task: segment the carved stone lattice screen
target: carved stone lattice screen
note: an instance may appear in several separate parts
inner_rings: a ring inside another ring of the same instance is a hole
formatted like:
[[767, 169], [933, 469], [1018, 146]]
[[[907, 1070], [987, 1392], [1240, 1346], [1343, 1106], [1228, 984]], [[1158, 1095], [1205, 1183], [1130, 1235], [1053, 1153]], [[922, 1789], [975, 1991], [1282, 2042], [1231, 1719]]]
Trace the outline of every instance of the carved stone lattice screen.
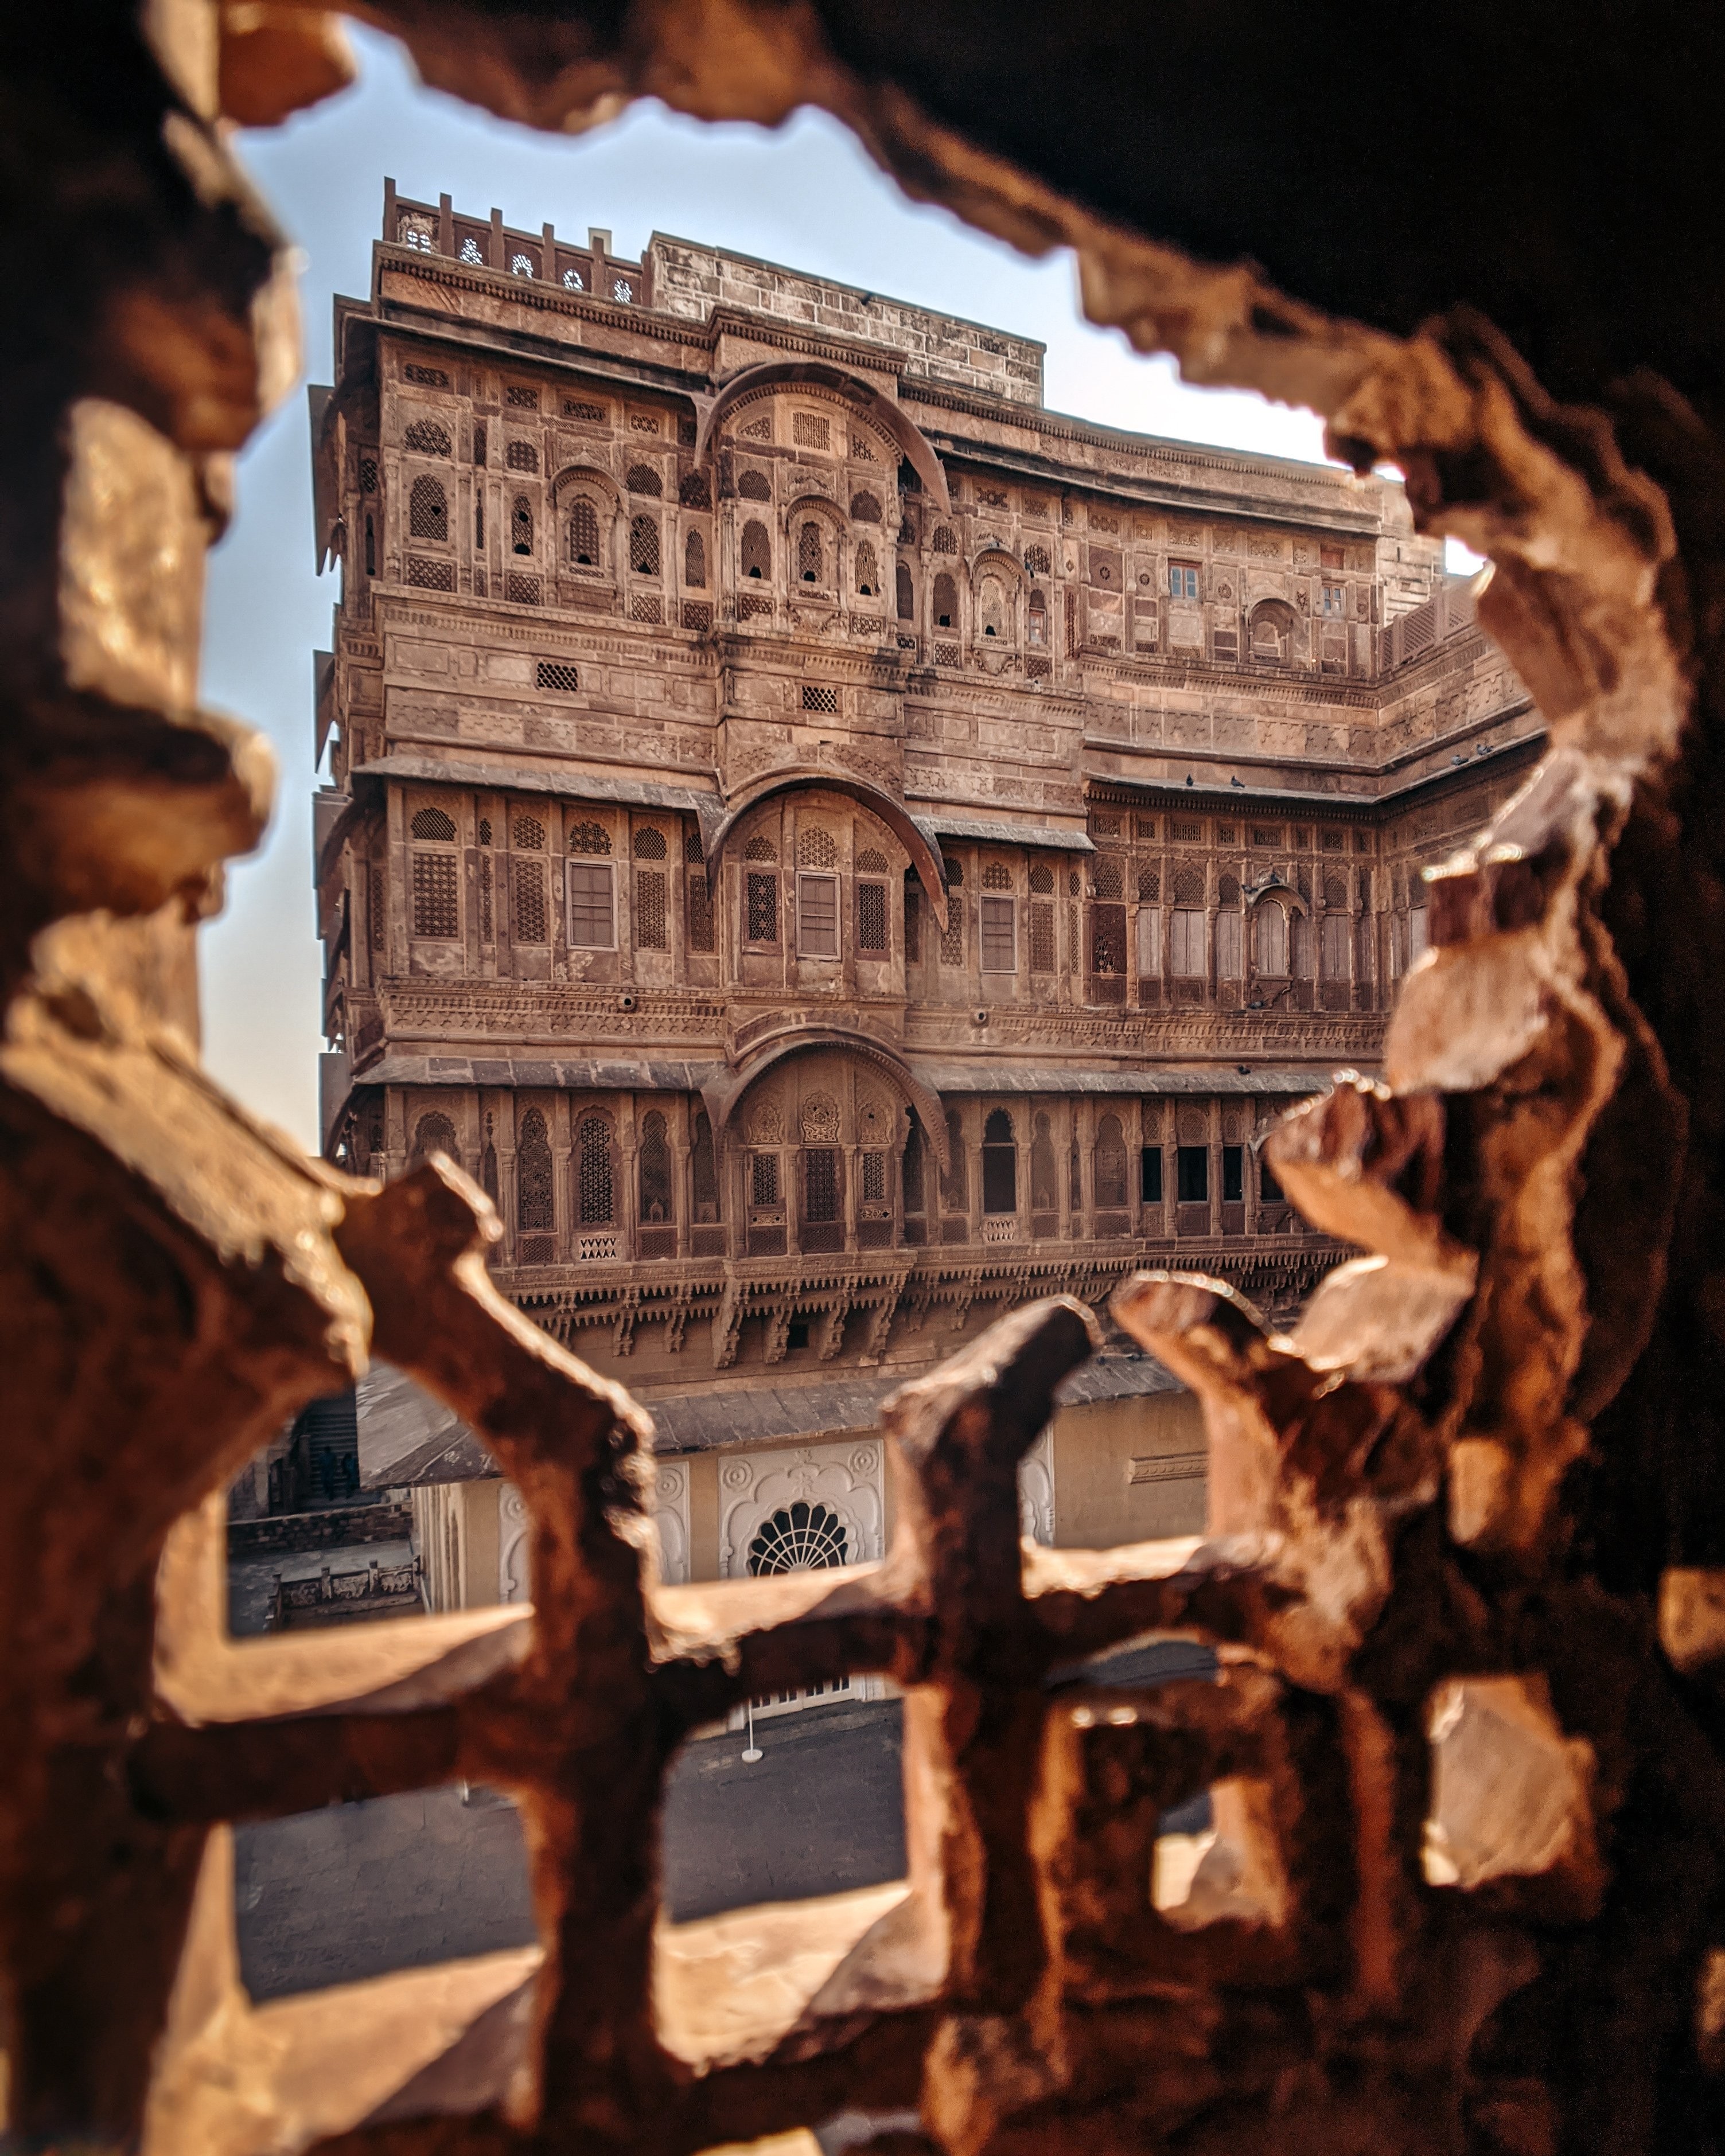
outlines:
[[[0, 891], [0, 1340], [6, 1476], [0, 1488], [0, 2024], [15, 2145], [162, 2152], [686, 2150], [865, 2110], [949, 2149], [1716, 2151], [1725, 2046], [1725, 1784], [1717, 1683], [1725, 1664], [1720, 1142], [1725, 1116], [1717, 700], [1725, 465], [1715, 408], [1725, 284], [1711, 226], [1687, 255], [1671, 205], [1717, 201], [1718, 28], [1700, 11], [1626, 45], [1584, 5], [1511, 52], [1419, 18], [1313, 44], [1384, 95], [1369, 128], [1286, 95], [1290, 57], [1224, 8], [1139, 35], [1118, 8], [369, 5], [434, 79], [511, 116], [562, 127], [647, 93], [703, 116], [777, 120], [807, 100], [846, 118], [907, 185], [1028, 248], [1074, 244], [1089, 314], [1210, 380], [1311, 403], [1348, 460], [1399, 464], [1420, 521], [1493, 557], [1480, 610], [1543, 709], [1553, 747], [1535, 780], [1431, 887], [1431, 956], [1408, 978], [1378, 1085], [1344, 1080], [1271, 1141], [1277, 1177], [1310, 1219], [1359, 1249], [1282, 1339], [1219, 1285], [1145, 1276], [1122, 1286], [1117, 1316], [1204, 1397], [1211, 1446], [1212, 1532], [1200, 1543], [1086, 1554], [1021, 1546], [1013, 1469], [1095, 1332], [1076, 1304], [1019, 1312], [889, 1413], [900, 1530], [878, 1567], [673, 1590], [653, 1584], [640, 1414], [498, 1301], [485, 1277], [485, 1201], [442, 1162], [381, 1193], [305, 1163], [199, 1073], [193, 935], [268, 808], [259, 742], [196, 701], [203, 557], [225, 514], [231, 457], [295, 372], [292, 284], [277, 234], [230, 157], [221, 120], [272, 123], [344, 79], [331, 18], [280, 0], [11, 10], [0, 76], [7, 187]], [[221, 1629], [219, 1490], [263, 1436], [378, 1351], [480, 1428], [531, 1507], [536, 1607], [237, 1645]], [[227, 1824], [463, 1775], [517, 1794], [532, 1848], [542, 1947], [254, 2009], [236, 1980]], [[909, 1889], [880, 1906], [814, 1902], [696, 1946], [655, 1927], [659, 1793], [675, 1743], [738, 1699], [850, 1671], [889, 1671], [906, 1689]], [[1086, 1654], [1169, 1626], [1216, 1643], [1221, 1675], [1142, 1691], [1086, 1681]], [[1184, 1898], [1163, 1890], [1163, 1815], [1209, 1788], [1233, 1869]], [[1354, 202], [1295, 186], [1295, 120]], [[1446, 210], [1430, 176], [1452, 165], [1497, 192]], [[1276, 261], [1295, 300], [1235, 256]]]

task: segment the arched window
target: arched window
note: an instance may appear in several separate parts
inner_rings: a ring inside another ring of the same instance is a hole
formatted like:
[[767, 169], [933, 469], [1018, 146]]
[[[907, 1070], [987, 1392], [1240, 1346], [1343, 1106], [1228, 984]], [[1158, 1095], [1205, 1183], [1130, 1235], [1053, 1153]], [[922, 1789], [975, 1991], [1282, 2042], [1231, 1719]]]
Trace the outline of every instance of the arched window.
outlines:
[[949, 1168], [941, 1177], [942, 1209], [947, 1213], [963, 1214], [968, 1210], [967, 1168], [962, 1121], [957, 1111], [948, 1111], [946, 1120]]
[[978, 597], [978, 613], [982, 634], [986, 638], [1005, 638], [1010, 634], [1009, 604], [1005, 589], [999, 577], [987, 576], [981, 580]]
[[367, 576], [376, 576], [376, 551], [373, 521], [371, 514], [367, 514], [364, 526], [364, 567]]
[[850, 513], [855, 521], [877, 524], [882, 521], [882, 508], [880, 501], [873, 492], [865, 490], [855, 494], [851, 500]]
[[418, 1166], [434, 1153], [442, 1152], [453, 1160], [458, 1159], [457, 1141], [454, 1127], [449, 1117], [440, 1113], [433, 1112], [421, 1116], [416, 1123], [408, 1163], [410, 1169]]
[[1122, 1210], [1127, 1207], [1127, 1154], [1119, 1116], [1111, 1113], [1103, 1116], [1098, 1123], [1095, 1153], [1095, 1203], [1097, 1211]]
[[685, 550], [684, 581], [685, 587], [699, 589], [706, 588], [706, 578], [704, 536], [699, 531], [691, 530], [686, 536]]
[[582, 1226], [612, 1225], [615, 1216], [612, 1152], [612, 1132], [609, 1120], [599, 1114], [589, 1114], [583, 1118], [577, 1132], [576, 1166], [578, 1216]]
[[1011, 1118], [1004, 1109], [993, 1110], [985, 1121], [982, 1151], [983, 1212], [991, 1214], [1011, 1214], [1017, 1211], [1017, 1156]]
[[629, 556], [631, 573], [654, 576], [660, 574], [660, 536], [657, 522], [650, 515], [642, 514], [631, 518]]
[[933, 608], [936, 627], [949, 629], [956, 626], [958, 610], [955, 581], [949, 573], [942, 571], [934, 580]]
[[1029, 574], [1046, 577], [1051, 573], [1050, 557], [1047, 548], [1040, 543], [1033, 543], [1026, 548], [1024, 557], [1025, 569]]
[[526, 474], [536, 474], [539, 470], [539, 454], [536, 447], [531, 443], [520, 439], [512, 439], [506, 445], [505, 462], [506, 469]]
[[679, 485], [679, 499], [683, 506], [704, 510], [711, 506], [711, 491], [707, 475], [703, 471], [696, 470], [685, 474]]
[[528, 1108], [521, 1118], [517, 1140], [517, 1228], [522, 1233], [550, 1231], [554, 1226], [552, 1163], [545, 1116], [538, 1108]]
[[596, 504], [588, 496], [578, 495], [571, 504], [569, 520], [569, 547], [571, 562], [580, 566], [598, 566], [600, 557], [600, 541], [598, 520]]
[[763, 503], [771, 501], [772, 493], [770, 483], [766, 475], [757, 470], [751, 469], [742, 472], [737, 480], [737, 493], [742, 499]]
[[810, 520], [803, 521], [799, 531], [798, 550], [798, 567], [800, 580], [806, 583], [819, 584], [824, 582], [822, 532], [818, 522]]
[[703, 1109], [696, 1114], [691, 1159], [691, 1166], [694, 1219], [696, 1224], [716, 1224], [720, 1219], [719, 1188], [711, 1127], [708, 1114]]
[[741, 543], [742, 573], [745, 578], [770, 579], [772, 570], [770, 542], [764, 525], [757, 521], [752, 521], [744, 526]]
[[914, 589], [911, 574], [908, 566], [901, 562], [896, 567], [896, 614], [898, 619], [907, 622], [913, 620], [915, 610]]
[[531, 506], [526, 496], [517, 495], [514, 500], [511, 520], [511, 535], [512, 552], [518, 556], [531, 556], [533, 550], [533, 516]]
[[878, 586], [879, 579], [875, 549], [868, 541], [862, 541], [857, 547], [855, 558], [855, 578], [857, 591], [862, 595], [873, 596]]
[[956, 537], [951, 527], [943, 525], [937, 529], [932, 538], [932, 551], [939, 554], [953, 555], [957, 552]]
[[531, 278], [536, 275], [536, 267], [531, 257], [524, 252], [517, 252], [512, 254], [511, 264], [511, 274], [518, 277]]
[[1260, 975], [1282, 977], [1289, 973], [1289, 948], [1288, 916], [1281, 905], [1268, 899], [1257, 906], [1255, 929], [1255, 955], [1256, 968]]
[[752, 1575], [773, 1575], [803, 1569], [840, 1567], [847, 1562], [848, 1532], [839, 1516], [826, 1504], [799, 1499], [776, 1511], [763, 1522], [750, 1543], [747, 1562]]
[[406, 449], [418, 454], [449, 457], [452, 453], [451, 438], [443, 427], [430, 419], [421, 419], [414, 422], [406, 429], [403, 439]]
[[903, 1209], [906, 1214], [922, 1215], [927, 1211], [927, 1159], [926, 1140], [919, 1121], [913, 1109], [910, 1113], [901, 1165]]
[[660, 475], [655, 470], [642, 464], [638, 464], [629, 468], [626, 476], [626, 487], [631, 494], [645, 496], [660, 497], [663, 490]]
[[1058, 1210], [1057, 1170], [1050, 1115], [1043, 1111], [1034, 1116], [1030, 1160], [1031, 1205], [1034, 1213], [1053, 1213]]
[[446, 542], [449, 536], [447, 501], [444, 490], [441, 483], [426, 475], [414, 480], [409, 497], [409, 529], [411, 536]]
[[639, 1157], [639, 1219], [643, 1224], [652, 1224], [670, 1222], [674, 1217], [670, 1150], [667, 1140], [665, 1118], [662, 1112], [654, 1109], [643, 1118], [641, 1142]]
[[442, 808], [425, 808], [417, 812], [412, 820], [410, 829], [413, 838], [448, 843], [454, 841], [456, 836], [455, 826], [448, 814]]

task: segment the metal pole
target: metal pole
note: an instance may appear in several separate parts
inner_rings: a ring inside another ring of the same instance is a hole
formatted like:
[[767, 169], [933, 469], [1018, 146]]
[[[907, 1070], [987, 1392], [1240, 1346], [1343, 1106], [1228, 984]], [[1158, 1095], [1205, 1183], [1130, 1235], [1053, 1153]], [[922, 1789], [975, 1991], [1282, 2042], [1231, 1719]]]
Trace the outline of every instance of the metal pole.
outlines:
[[746, 1706], [747, 1737], [747, 1746], [741, 1755], [743, 1763], [757, 1763], [763, 1754], [756, 1744], [754, 1737], [752, 1699], [751, 1697]]

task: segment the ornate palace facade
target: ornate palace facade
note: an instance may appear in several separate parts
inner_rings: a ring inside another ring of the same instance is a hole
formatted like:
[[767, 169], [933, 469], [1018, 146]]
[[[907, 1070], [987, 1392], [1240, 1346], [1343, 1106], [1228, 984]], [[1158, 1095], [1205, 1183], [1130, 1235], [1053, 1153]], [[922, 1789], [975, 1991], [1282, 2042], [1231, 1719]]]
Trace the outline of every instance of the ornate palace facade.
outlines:
[[[660, 234], [639, 260], [398, 197], [390, 185], [368, 300], [336, 302], [335, 387], [312, 393], [320, 547], [342, 563], [333, 653], [321, 663], [318, 887], [326, 974], [326, 1146], [348, 1166], [386, 1176], [442, 1147], [488, 1189], [505, 1224], [496, 1281], [531, 1315], [654, 1405], [666, 1451], [667, 1562], [701, 1573], [762, 1561], [789, 1447], [861, 1556], [886, 1524], [855, 1496], [859, 1430], [890, 1383], [1023, 1298], [1065, 1289], [1096, 1302], [1131, 1265], [1172, 1260], [1225, 1276], [1271, 1305], [1296, 1301], [1337, 1254], [1294, 1217], [1257, 1158], [1265, 1128], [1339, 1065], [1372, 1065], [1399, 978], [1425, 947], [1420, 866], [1442, 855], [1517, 784], [1536, 750], [1538, 721], [1392, 481], [1126, 434], [1047, 411], [1034, 342]], [[1049, 1455], [1045, 1534], [1117, 1541], [1157, 1531], [1196, 1440], [1168, 1403], [1153, 1443], [1133, 1439], [1121, 1406], [1160, 1376], [1103, 1363], [1083, 1459]], [[771, 1484], [774, 1502], [731, 1521], [722, 1493]]]

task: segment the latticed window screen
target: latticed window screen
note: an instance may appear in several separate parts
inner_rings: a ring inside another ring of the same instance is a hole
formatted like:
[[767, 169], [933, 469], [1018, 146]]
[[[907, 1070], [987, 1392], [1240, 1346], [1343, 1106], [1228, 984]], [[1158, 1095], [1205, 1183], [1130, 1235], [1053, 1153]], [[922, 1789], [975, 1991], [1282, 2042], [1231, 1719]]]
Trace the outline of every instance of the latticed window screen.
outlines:
[[536, 411], [540, 405], [540, 393], [537, 386], [531, 384], [509, 384], [506, 389], [506, 402], [510, 408]]
[[1100, 977], [1123, 974], [1126, 970], [1126, 908], [1116, 904], [1096, 904], [1091, 907], [1091, 971]]
[[648, 497], [660, 497], [663, 491], [661, 476], [656, 470], [644, 464], [636, 464], [629, 469], [626, 477], [626, 487], [632, 495]]
[[664, 1113], [654, 1109], [644, 1116], [638, 1165], [639, 1191], [639, 1219], [649, 1224], [671, 1221], [674, 1216], [671, 1157]]
[[409, 497], [409, 530], [411, 536], [445, 542], [449, 536], [447, 500], [443, 485], [429, 476], [421, 475], [413, 481]]
[[359, 459], [358, 471], [360, 490], [363, 495], [375, 495], [379, 490], [379, 468], [377, 459], [371, 456], [365, 456]]
[[570, 921], [570, 942], [572, 947], [586, 949], [608, 949], [615, 946], [612, 874], [609, 864], [572, 859], [567, 869]]
[[574, 693], [579, 690], [578, 670], [572, 665], [541, 660], [536, 664], [536, 687], [558, 693]]
[[690, 869], [686, 874], [687, 934], [691, 952], [709, 954], [715, 950], [714, 917], [711, 891], [704, 867], [698, 865]]
[[475, 466], [483, 467], [487, 464], [488, 444], [488, 430], [485, 421], [475, 421], [472, 431], [472, 462]]
[[655, 826], [639, 827], [633, 834], [632, 849], [635, 859], [642, 860], [663, 861], [667, 858], [667, 846], [665, 833]]
[[482, 855], [478, 865], [478, 884], [480, 913], [480, 933], [482, 941], [488, 942], [495, 940], [493, 865], [490, 855]]
[[516, 941], [528, 944], [542, 944], [548, 941], [544, 863], [517, 858], [512, 859], [511, 870], [513, 899], [513, 932]]
[[705, 588], [706, 583], [706, 553], [703, 535], [698, 531], [691, 531], [685, 537], [684, 566], [684, 583], [690, 588]]
[[886, 886], [878, 881], [859, 880], [855, 889], [857, 947], [860, 952], [870, 955], [884, 955], [887, 949]]
[[801, 705], [803, 711], [827, 715], [836, 714], [839, 710], [839, 696], [836, 688], [829, 685], [803, 684], [801, 690]]
[[772, 945], [778, 942], [778, 878], [775, 875], [751, 870], [745, 878], [745, 935], [750, 943]]
[[861, 1196], [865, 1202], [876, 1203], [884, 1202], [887, 1195], [887, 1154], [879, 1151], [867, 1151], [861, 1155]]
[[1055, 907], [1051, 901], [1031, 901], [1029, 909], [1029, 968], [1033, 973], [1049, 973], [1056, 969]]
[[798, 411], [793, 414], [793, 438], [795, 446], [810, 448], [824, 451], [830, 447], [830, 422], [825, 415]]
[[521, 1233], [549, 1231], [555, 1226], [552, 1161], [545, 1116], [538, 1108], [528, 1108], [521, 1118], [517, 1140], [517, 1227]]
[[855, 575], [857, 589], [862, 595], [871, 596], [879, 589], [879, 574], [875, 548], [870, 542], [863, 541], [857, 547], [855, 562]]
[[506, 445], [505, 461], [506, 469], [526, 474], [537, 474], [539, 468], [538, 449], [531, 444], [521, 439], [512, 439]]
[[963, 901], [955, 891], [949, 890], [947, 898], [948, 909], [947, 923], [942, 934], [941, 957], [942, 964], [951, 968], [962, 967], [964, 962]]
[[839, 1152], [835, 1147], [821, 1147], [805, 1149], [803, 1154], [804, 1217], [811, 1222], [831, 1222], [839, 1218]]
[[567, 837], [568, 851], [574, 855], [608, 857], [613, 851], [610, 833], [601, 824], [588, 821], [578, 821], [569, 827]]
[[603, 1116], [590, 1115], [582, 1118], [578, 1129], [576, 1171], [579, 1219], [583, 1226], [612, 1224], [615, 1215], [611, 1125]]
[[454, 1124], [442, 1113], [433, 1112], [420, 1116], [416, 1123], [408, 1158], [408, 1166], [416, 1166], [435, 1152], [443, 1152], [453, 1160], [459, 1158]]
[[914, 584], [910, 569], [906, 564], [901, 563], [896, 566], [895, 575], [896, 592], [896, 613], [898, 619], [908, 622], [914, 619], [915, 609]]
[[720, 1196], [711, 1122], [705, 1110], [696, 1114], [691, 1154], [691, 1173], [695, 1221], [698, 1224], [715, 1224], [720, 1219]]
[[600, 543], [598, 511], [593, 501], [584, 496], [577, 496], [571, 505], [568, 524], [570, 560], [578, 566], [598, 566], [600, 557]]
[[752, 1158], [751, 1177], [752, 1204], [757, 1207], [775, 1206], [780, 1202], [779, 1157], [776, 1152], [757, 1152]]
[[404, 445], [408, 449], [418, 454], [448, 457], [452, 454], [451, 437], [443, 427], [432, 419], [419, 419], [407, 426], [403, 437]]
[[459, 863], [454, 855], [415, 852], [412, 857], [411, 880], [413, 932], [418, 937], [454, 939], [459, 936]]
[[774, 1512], [762, 1525], [750, 1543], [747, 1563], [751, 1573], [760, 1575], [781, 1573], [803, 1569], [839, 1567], [847, 1562], [848, 1531], [835, 1512], [824, 1504], [799, 1499]]
[[665, 875], [661, 870], [639, 869], [635, 879], [635, 943], [640, 949], [663, 950], [668, 947]]
[[1010, 897], [983, 896], [979, 901], [979, 917], [982, 969], [984, 973], [1012, 973], [1016, 968], [1014, 902]]
[[741, 569], [744, 578], [770, 579], [772, 572], [770, 543], [765, 526], [760, 522], [752, 521], [744, 526], [741, 541]]
[[710, 509], [711, 506], [711, 490], [706, 473], [701, 471], [692, 471], [684, 475], [679, 484], [679, 500], [685, 507], [705, 510]]
[[803, 522], [799, 530], [798, 548], [798, 574], [802, 582], [820, 583], [823, 580], [823, 548], [821, 527], [815, 521], [809, 520]]
[[367, 892], [368, 940], [372, 951], [381, 952], [385, 947], [385, 880], [382, 866], [372, 865], [368, 872]]
[[630, 569], [633, 573], [655, 576], [660, 573], [660, 546], [658, 524], [653, 517], [644, 514], [633, 517], [630, 527]]
[[410, 554], [407, 559], [407, 583], [414, 588], [453, 593], [455, 588], [454, 562], [446, 559], [434, 559]]

